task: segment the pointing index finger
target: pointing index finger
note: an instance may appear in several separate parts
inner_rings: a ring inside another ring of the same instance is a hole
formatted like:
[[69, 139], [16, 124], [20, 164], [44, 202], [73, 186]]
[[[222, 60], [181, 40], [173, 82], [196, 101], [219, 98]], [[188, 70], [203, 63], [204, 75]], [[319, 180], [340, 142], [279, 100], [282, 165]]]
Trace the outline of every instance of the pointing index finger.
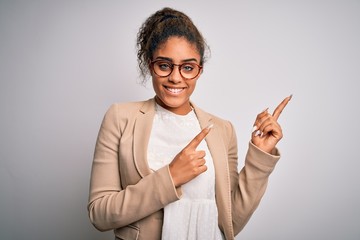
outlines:
[[195, 138], [184, 148], [191, 148], [195, 150], [199, 145], [201, 142], [207, 135], [210, 131], [210, 130], [213, 126], [213, 124], [210, 124], [210, 125], [203, 129], [202, 130], [199, 134], [195, 136]]
[[273, 113], [273, 117], [275, 118], [276, 121], [278, 119], [283, 110], [291, 99], [292, 97], [292, 95], [291, 95], [287, 97], [276, 107], [276, 108]]

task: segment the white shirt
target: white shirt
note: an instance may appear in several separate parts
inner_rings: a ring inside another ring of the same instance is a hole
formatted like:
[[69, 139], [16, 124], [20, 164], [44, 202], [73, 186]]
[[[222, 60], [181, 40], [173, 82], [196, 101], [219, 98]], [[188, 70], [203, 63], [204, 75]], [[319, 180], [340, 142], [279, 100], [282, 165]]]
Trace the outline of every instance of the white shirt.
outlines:
[[[215, 174], [213, 162], [206, 141], [202, 141], [196, 150], [204, 150], [206, 153], [205, 159], [206, 161], [207, 171], [201, 174], [181, 187], [183, 194], [179, 200], [169, 204], [164, 208], [164, 219], [162, 233], [162, 239], [167, 240], [219, 240], [224, 239], [218, 225], [218, 214], [215, 199]], [[148, 163], [151, 169], [155, 171], [167, 164], [169, 164], [180, 151], [201, 131], [200, 125], [194, 111], [189, 112], [187, 115], [177, 115], [156, 104], [156, 112], [154, 119], [148, 147]]]

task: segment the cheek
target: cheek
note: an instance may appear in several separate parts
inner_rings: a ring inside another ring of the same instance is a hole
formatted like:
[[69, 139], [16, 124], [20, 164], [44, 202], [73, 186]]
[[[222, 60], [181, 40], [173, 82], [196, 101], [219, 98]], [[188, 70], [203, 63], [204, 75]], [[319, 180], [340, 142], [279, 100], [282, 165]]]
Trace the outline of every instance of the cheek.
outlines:
[[152, 76], [152, 82], [154, 86], [156, 86], [162, 83], [161, 82], [157, 77], [158, 76]]
[[152, 79], [152, 83], [153, 89], [157, 95], [158, 94], [159, 94], [161, 90], [160, 89], [162, 84], [161, 83], [157, 78], [153, 76]]
[[193, 82], [192, 81], [189, 85], [192, 90], [194, 90], [196, 86], [197, 82], [198, 79], [194, 79]]

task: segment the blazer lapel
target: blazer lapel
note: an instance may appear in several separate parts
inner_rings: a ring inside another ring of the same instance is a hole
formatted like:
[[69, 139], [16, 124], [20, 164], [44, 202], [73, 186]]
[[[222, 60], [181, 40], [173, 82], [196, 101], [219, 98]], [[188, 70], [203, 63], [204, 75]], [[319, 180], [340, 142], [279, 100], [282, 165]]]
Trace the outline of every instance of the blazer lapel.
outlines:
[[138, 110], [140, 111], [139, 115], [136, 119], [134, 130], [133, 149], [134, 162], [137, 169], [141, 177], [144, 177], [152, 172], [148, 165], [147, 156], [147, 148], [152, 127], [153, 120], [155, 113], [155, 103], [154, 99], [150, 99], [144, 103], [144, 105]]
[[210, 124], [214, 124], [213, 128], [211, 130], [205, 139], [206, 141], [212, 157], [215, 170], [215, 188], [216, 200], [218, 208], [219, 223], [221, 227], [228, 227], [228, 229], [223, 229], [224, 232], [232, 233], [233, 231], [232, 227], [231, 212], [231, 201], [229, 168], [228, 163], [227, 148], [226, 150], [221, 133], [223, 126], [217, 126], [216, 124], [220, 124], [222, 122], [213, 120], [211, 115], [207, 113], [196, 107], [194, 107], [197, 116], [200, 123], [201, 129], [208, 126]]

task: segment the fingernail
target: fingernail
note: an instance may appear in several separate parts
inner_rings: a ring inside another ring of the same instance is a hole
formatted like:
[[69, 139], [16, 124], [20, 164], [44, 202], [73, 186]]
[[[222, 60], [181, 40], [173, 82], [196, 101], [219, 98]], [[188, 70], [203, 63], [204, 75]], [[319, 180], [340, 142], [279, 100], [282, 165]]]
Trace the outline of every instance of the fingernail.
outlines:
[[254, 126], [253, 127], [251, 132], [253, 132], [257, 130], [257, 126], [256, 125]]
[[259, 131], [258, 129], [255, 133], [254, 137], [255, 135], [255, 137], [260, 135], [261, 133], [260, 129]]
[[262, 133], [261, 131], [260, 138], [262, 138], [264, 134], [263, 131]]
[[209, 124], [206, 128], [208, 129], [212, 129], [214, 125], [212, 122], [211, 124]]
[[261, 112], [265, 112], [268, 111], [269, 107], [268, 107]]
[[289, 101], [292, 99], [293, 95], [292, 93], [289, 97]]

